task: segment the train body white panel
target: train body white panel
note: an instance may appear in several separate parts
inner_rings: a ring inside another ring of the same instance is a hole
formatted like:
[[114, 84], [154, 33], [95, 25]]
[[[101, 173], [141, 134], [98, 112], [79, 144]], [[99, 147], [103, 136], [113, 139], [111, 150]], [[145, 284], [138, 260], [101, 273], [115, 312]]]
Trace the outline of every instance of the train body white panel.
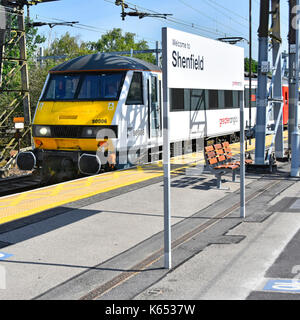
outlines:
[[171, 142], [191, 140], [191, 139], [202, 138], [206, 135], [205, 111], [201, 110], [202, 111], [193, 111], [171, 112], [170, 115], [170, 138]]

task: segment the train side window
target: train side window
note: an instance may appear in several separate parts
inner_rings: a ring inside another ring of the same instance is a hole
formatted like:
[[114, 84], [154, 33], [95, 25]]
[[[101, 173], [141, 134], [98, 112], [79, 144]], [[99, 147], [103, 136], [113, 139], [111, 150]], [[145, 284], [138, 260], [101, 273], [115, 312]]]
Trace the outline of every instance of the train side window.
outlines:
[[245, 88], [244, 104], [244, 106], [245, 108], [249, 108], [249, 89], [247, 88]]
[[191, 90], [189, 89], [184, 89], [184, 111], [190, 111], [191, 101]]
[[256, 107], [256, 89], [252, 89], [251, 92], [252, 92], [251, 101], [251, 107]]
[[235, 90], [233, 91], [232, 92], [233, 101], [232, 108], [239, 108], [240, 104], [239, 99], [239, 92]]
[[224, 90], [219, 90], [218, 93], [218, 108], [220, 109], [224, 109], [225, 107], [225, 95]]
[[218, 107], [218, 90], [208, 90], [209, 98], [209, 109], [217, 109]]
[[184, 111], [184, 89], [170, 89], [170, 111]]
[[191, 95], [190, 99], [191, 103], [191, 110], [193, 111], [202, 110], [206, 110], [208, 103], [208, 91], [203, 89], [191, 89]]
[[242, 91], [238, 91], [238, 95], [239, 107], [241, 106], [241, 103], [243, 103], [244, 96], [244, 92]]
[[126, 102], [126, 105], [136, 105], [143, 104], [143, 82], [142, 73], [140, 72], [134, 72], [128, 94]]
[[233, 106], [233, 99], [232, 90], [225, 90], [225, 108], [232, 108]]

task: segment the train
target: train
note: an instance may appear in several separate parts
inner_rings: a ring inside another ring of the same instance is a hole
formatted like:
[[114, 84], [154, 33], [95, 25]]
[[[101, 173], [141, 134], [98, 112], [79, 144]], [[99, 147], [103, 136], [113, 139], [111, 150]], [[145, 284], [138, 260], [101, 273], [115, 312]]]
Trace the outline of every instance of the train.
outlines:
[[[45, 177], [59, 176], [61, 180], [79, 175], [91, 175], [106, 171], [127, 167], [133, 164], [141, 164], [162, 159], [163, 132], [162, 119], [163, 100], [162, 87], [162, 71], [158, 66], [136, 58], [105, 53], [97, 53], [71, 59], [50, 70], [45, 83], [33, 117], [32, 130], [33, 147], [31, 151], [20, 152], [17, 157], [17, 165], [20, 170], [40, 170]], [[248, 107], [249, 86], [247, 78], [244, 83], [239, 85], [236, 90], [225, 90], [218, 88], [195, 89], [191, 88], [169, 88], [171, 156], [177, 155], [179, 149], [181, 153], [194, 152], [201, 141], [207, 144], [224, 140], [232, 142], [238, 141], [240, 128], [239, 113], [240, 104], [245, 100], [245, 131], [249, 124]], [[250, 127], [255, 127], [256, 107], [256, 80], [252, 80], [252, 120]], [[283, 85], [284, 104], [283, 119], [287, 124], [288, 102], [288, 87]]]

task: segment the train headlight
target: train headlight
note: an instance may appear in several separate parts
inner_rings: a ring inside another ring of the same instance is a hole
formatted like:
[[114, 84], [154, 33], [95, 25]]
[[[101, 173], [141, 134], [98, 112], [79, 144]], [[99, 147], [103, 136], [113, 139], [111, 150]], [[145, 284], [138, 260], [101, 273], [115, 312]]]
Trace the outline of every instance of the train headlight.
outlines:
[[43, 126], [37, 125], [39, 126], [34, 126], [34, 136], [41, 137], [47, 137], [51, 136], [51, 130], [49, 126]]
[[95, 138], [96, 136], [96, 128], [90, 127], [85, 127], [83, 130], [82, 134], [83, 138], [93, 138], [91, 137]]
[[91, 129], [87, 129], [86, 131], [86, 135], [91, 136], [93, 135], [93, 130]]

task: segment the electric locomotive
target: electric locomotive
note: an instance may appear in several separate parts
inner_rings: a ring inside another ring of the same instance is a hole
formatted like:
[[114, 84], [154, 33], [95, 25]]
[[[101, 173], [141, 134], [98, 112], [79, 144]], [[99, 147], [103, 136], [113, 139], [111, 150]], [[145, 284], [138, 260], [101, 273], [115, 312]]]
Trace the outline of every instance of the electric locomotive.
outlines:
[[70, 177], [79, 174], [95, 174], [103, 170], [110, 170], [117, 167], [119, 168], [128, 164], [128, 150], [134, 146], [146, 145], [151, 147], [161, 135], [161, 71], [157, 66], [138, 59], [108, 54], [92, 54], [70, 60], [51, 69], [47, 78], [37, 106], [33, 120], [32, 131], [34, 146], [33, 150], [19, 153], [17, 160], [18, 167], [22, 170], [41, 169], [44, 176], [60, 175]]

